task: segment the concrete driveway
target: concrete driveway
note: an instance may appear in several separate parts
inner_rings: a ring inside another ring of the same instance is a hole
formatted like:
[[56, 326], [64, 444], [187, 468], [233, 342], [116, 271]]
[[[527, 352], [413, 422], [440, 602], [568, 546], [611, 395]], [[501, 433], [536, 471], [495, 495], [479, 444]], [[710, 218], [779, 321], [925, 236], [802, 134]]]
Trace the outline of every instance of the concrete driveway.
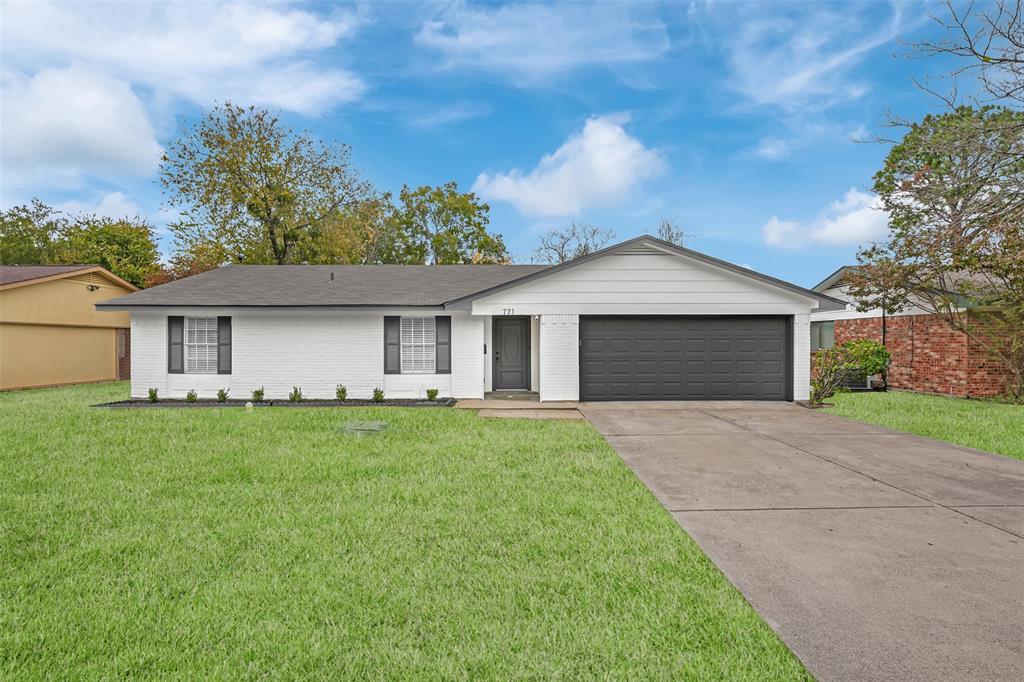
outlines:
[[716, 402], [712, 403], [589, 403], [580, 410], [812, 672], [820, 680], [1024, 680], [1024, 462], [856, 422], [785, 403]]

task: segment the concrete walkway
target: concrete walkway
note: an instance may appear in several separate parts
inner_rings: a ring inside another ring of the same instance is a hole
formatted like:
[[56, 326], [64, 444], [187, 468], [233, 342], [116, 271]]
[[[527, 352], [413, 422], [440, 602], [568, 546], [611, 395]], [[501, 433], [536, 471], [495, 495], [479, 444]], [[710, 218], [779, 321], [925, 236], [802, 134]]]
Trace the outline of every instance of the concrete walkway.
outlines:
[[1024, 680], [1024, 462], [897, 432], [782, 403], [590, 403], [579, 408], [819, 680]]

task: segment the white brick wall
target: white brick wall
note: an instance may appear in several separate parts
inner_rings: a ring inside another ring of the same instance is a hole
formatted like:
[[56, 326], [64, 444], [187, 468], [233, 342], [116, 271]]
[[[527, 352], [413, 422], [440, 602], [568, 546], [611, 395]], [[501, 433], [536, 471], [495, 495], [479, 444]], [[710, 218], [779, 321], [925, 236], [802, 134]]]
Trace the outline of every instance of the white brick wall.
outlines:
[[131, 313], [131, 396], [136, 397], [146, 397], [149, 387], [157, 388], [160, 396], [167, 396], [167, 359], [166, 355], [167, 345], [166, 315], [147, 312]]
[[793, 362], [794, 380], [793, 384], [794, 390], [794, 400], [805, 400], [809, 399], [810, 373], [810, 314], [794, 316], [793, 332], [794, 336]]
[[451, 389], [452, 381], [452, 374], [386, 374], [384, 378], [385, 398], [425, 398], [427, 389], [438, 389], [438, 397], [449, 397], [453, 394]]
[[[308, 398], [333, 398], [336, 384], [345, 383], [352, 398], [370, 398], [374, 386], [382, 386], [389, 397], [423, 397], [427, 388], [438, 388], [442, 396], [482, 398], [491, 357], [483, 354], [491, 318], [457, 313], [452, 316], [452, 375], [383, 375], [383, 312], [333, 313], [329, 312], [259, 313], [222, 310], [196, 314], [230, 314], [233, 322], [233, 375], [166, 374], [167, 314], [190, 314], [188, 310], [178, 309], [168, 313], [144, 312], [132, 313], [132, 397], [145, 398], [149, 387], [156, 387], [162, 397], [181, 397], [194, 387], [202, 397], [213, 397], [219, 387], [230, 389], [233, 398], [247, 398], [255, 387], [264, 386], [267, 398], [284, 399], [293, 386], [300, 386]], [[539, 384], [540, 400], [579, 400], [579, 315], [546, 313], [539, 321], [539, 343], [534, 340], [534, 386]], [[810, 315], [794, 315], [794, 399], [805, 400], [809, 395], [810, 366], [809, 335]]]
[[540, 315], [540, 400], [545, 401], [561, 400], [574, 401], [579, 399], [579, 316], [567, 314]]
[[239, 398], [247, 397], [253, 389], [263, 385], [267, 399], [285, 399], [294, 386], [300, 387], [306, 398], [334, 398], [337, 384], [344, 384], [351, 398], [369, 398], [375, 385], [383, 387], [383, 316], [370, 313], [318, 313], [236, 314], [232, 316], [232, 394]]
[[451, 385], [452, 397], [467, 398], [483, 398], [484, 392], [485, 372], [489, 356], [484, 356], [485, 331], [490, 324], [491, 317], [463, 315], [452, 315], [452, 364]]
[[[248, 398], [253, 389], [263, 385], [267, 399], [285, 399], [294, 386], [300, 386], [304, 396], [310, 398], [334, 398], [337, 384], [345, 384], [351, 398], [370, 398], [374, 387], [381, 386], [389, 397], [423, 397], [426, 388], [438, 388], [442, 396], [479, 397], [483, 396], [482, 318], [468, 320], [468, 315], [453, 315], [452, 362], [454, 375], [383, 375], [383, 312], [301, 312], [195, 311], [176, 309], [159, 313], [148, 312], [132, 313], [132, 397], [145, 397], [149, 387], [156, 387], [162, 397], [182, 397], [193, 387], [201, 397], [214, 397], [218, 388], [229, 388], [233, 398]], [[191, 313], [199, 315], [232, 315], [232, 375], [167, 374], [167, 318], [168, 314], [187, 315]]]

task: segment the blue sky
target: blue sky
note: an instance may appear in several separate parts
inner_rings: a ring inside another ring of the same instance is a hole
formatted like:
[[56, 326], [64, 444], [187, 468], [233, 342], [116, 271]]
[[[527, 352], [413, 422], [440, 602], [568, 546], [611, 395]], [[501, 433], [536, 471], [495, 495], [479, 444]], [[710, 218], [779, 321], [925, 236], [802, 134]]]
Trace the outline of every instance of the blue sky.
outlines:
[[887, 111], [913, 119], [937, 108], [936, 102], [914, 87], [911, 79], [944, 70], [941, 63], [908, 59], [904, 43], [936, 35], [927, 13], [942, 7], [917, 3], [740, 3], [736, 2], [559, 4], [381, 3], [348, 6], [307, 3], [238, 4], [52, 3], [4, 3], [2, 29], [2, 172], [0, 200], [5, 208], [35, 196], [65, 209], [146, 216], [159, 227], [163, 252], [171, 250], [156, 172], [161, 146], [217, 99], [278, 110], [288, 125], [352, 145], [354, 163], [381, 189], [456, 181], [490, 202], [492, 223], [518, 261], [526, 262], [540, 232], [576, 221], [596, 224], [626, 238], [654, 230], [661, 216], [677, 219], [692, 235], [690, 247], [807, 286], [853, 259], [858, 244], [885, 234], [885, 217], [868, 189], [887, 147], [850, 141], [883, 132]]

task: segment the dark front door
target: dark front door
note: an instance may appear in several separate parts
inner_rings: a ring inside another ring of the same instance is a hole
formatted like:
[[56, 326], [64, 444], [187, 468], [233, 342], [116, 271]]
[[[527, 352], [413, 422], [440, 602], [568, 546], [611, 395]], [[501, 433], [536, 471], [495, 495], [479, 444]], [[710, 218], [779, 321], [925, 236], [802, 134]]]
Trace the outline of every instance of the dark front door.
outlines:
[[530, 375], [529, 318], [517, 317], [496, 317], [493, 323], [493, 390], [526, 389], [530, 389]]
[[581, 317], [580, 389], [582, 400], [791, 400], [790, 338], [785, 317]]

